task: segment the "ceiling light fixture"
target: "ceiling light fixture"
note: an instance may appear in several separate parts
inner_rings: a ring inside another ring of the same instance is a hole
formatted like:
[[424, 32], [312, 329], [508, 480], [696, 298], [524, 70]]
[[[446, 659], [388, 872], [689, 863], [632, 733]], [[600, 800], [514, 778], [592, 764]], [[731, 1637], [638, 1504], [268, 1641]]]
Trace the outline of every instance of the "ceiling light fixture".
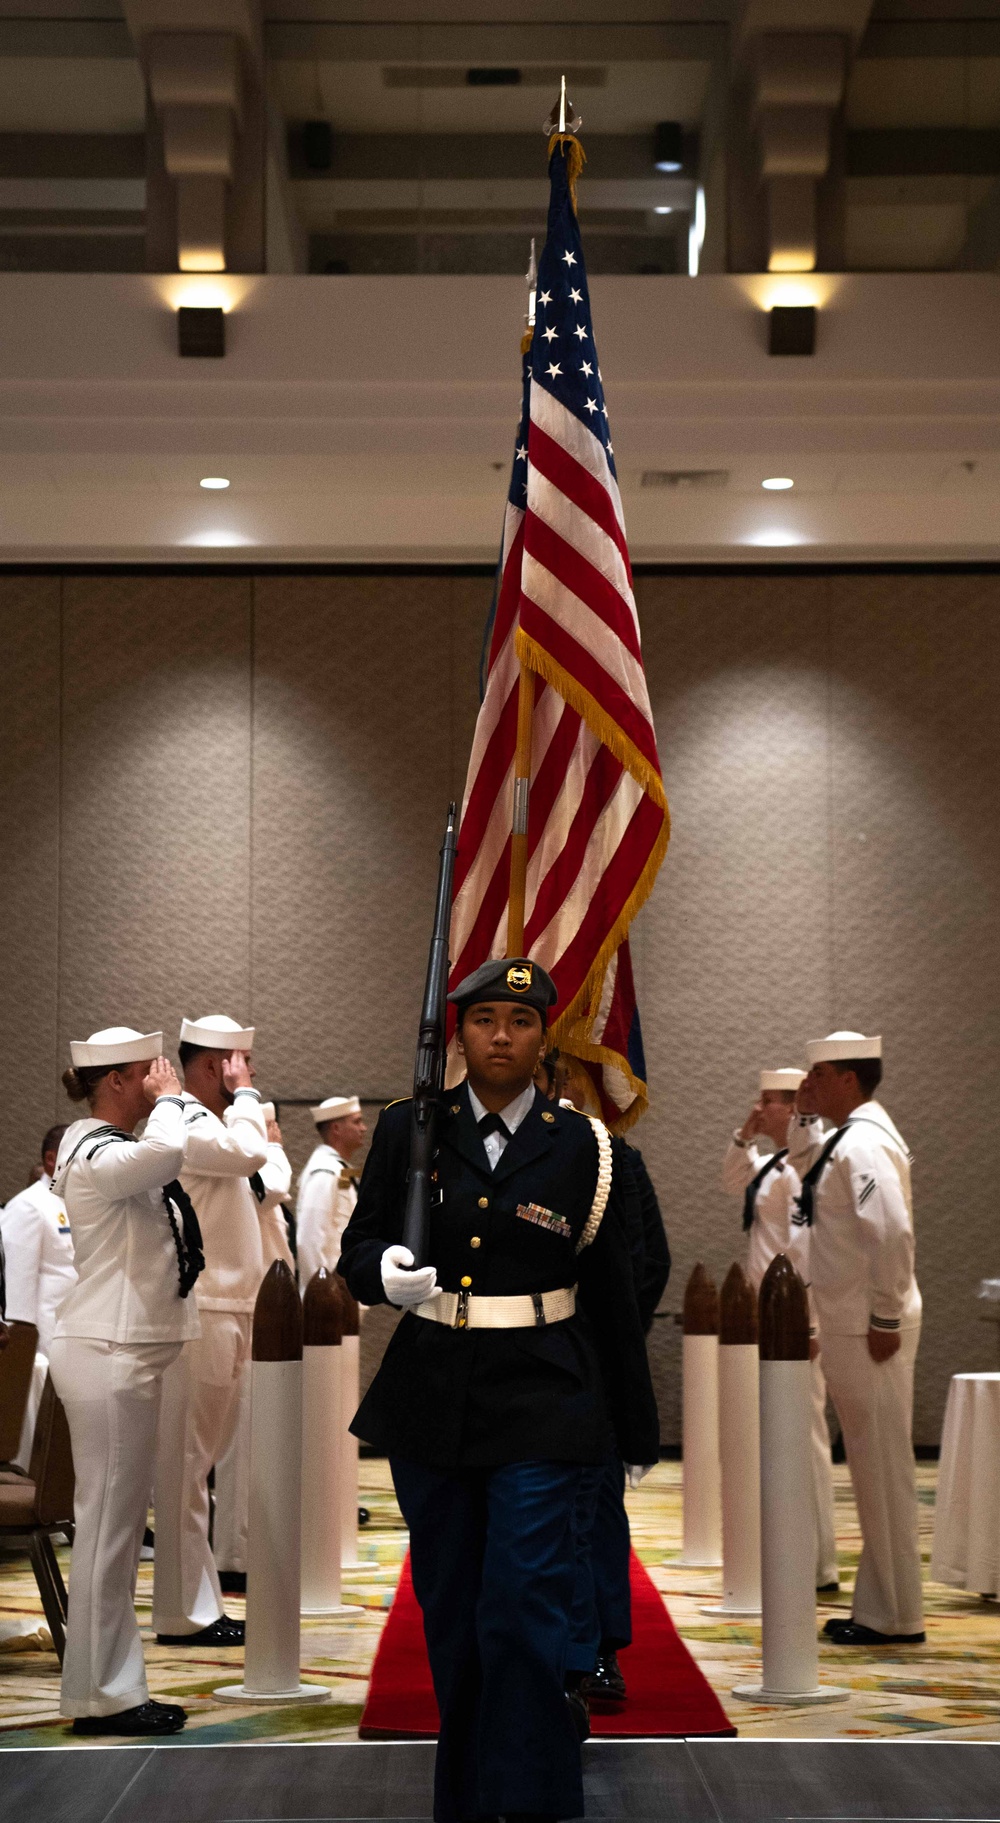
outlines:
[[794, 487], [794, 482], [792, 478], [777, 476], [764, 479], [761, 484], [763, 489], [771, 491], [786, 491]]
[[674, 205], [655, 205], [652, 213], [658, 215], [668, 215], [674, 212]]
[[683, 129], [681, 123], [675, 121], [659, 122], [654, 130], [653, 163], [657, 171], [675, 173], [682, 169], [684, 160]]
[[[199, 483], [200, 487], [207, 490], [224, 490], [229, 488], [230, 482], [228, 478], [213, 476], [209, 476], [201, 479]], [[772, 485], [769, 483], [764, 483], [765, 486]]]

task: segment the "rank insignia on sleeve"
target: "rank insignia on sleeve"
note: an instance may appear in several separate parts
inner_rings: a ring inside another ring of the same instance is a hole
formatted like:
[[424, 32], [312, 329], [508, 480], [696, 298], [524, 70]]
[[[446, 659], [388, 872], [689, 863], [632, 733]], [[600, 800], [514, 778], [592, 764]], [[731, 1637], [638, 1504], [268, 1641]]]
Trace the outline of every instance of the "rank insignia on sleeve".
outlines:
[[569, 1223], [556, 1213], [539, 1205], [532, 1204], [528, 1205], [519, 1205], [516, 1210], [517, 1217], [544, 1228], [550, 1232], [568, 1238], [572, 1238], [572, 1229]]

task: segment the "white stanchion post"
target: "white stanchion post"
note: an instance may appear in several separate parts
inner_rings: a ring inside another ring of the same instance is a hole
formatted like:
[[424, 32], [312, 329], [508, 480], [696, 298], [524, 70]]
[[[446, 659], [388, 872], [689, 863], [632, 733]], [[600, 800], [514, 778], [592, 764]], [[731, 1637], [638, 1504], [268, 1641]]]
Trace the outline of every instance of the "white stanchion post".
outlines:
[[761, 1613], [759, 1378], [756, 1296], [740, 1265], [734, 1264], [723, 1283], [720, 1299], [719, 1344], [719, 1423], [722, 1497], [723, 1602], [702, 1608], [703, 1613], [753, 1617]]
[[759, 1310], [760, 1350], [760, 1440], [763, 1662], [761, 1683], [735, 1686], [733, 1694], [750, 1701], [796, 1706], [837, 1700], [849, 1694], [845, 1688], [819, 1685], [815, 1582], [815, 1524], [811, 1472], [811, 1379], [809, 1359], [809, 1318], [806, 1288], [785, 1254], [778, 1254], [770, 1265], [761, 1286]]
[[329, 1687], [303, 1684], [300, 1679], [300, 1522], [302, 1443], [302, 1308], [294, 1280], [285, 1262], [277, 1259], [266, 1274], [257, 1297], [253, 1325], [251, 1385], [251, 1432], [245, 1659], [243, 1684], [220, 1686], [215, 1693], [220, 1699], [257, 1702], [324, 1701], [332, 1695]]
[[343, 1568], [358, 1567], [360, 1561], [358, 1551], [359, 1459], [359, 1441], [348, 1428], [360, 1404], [360, 1309], [341, 1278], [339, 1282], [343, 1322], [340, 1462], [341, 1478], [341, 1563]]
[[718, 1328], [718, 1293], [700, 1262], [691, 1274], [684, 1296], [682, 1360], [683, 1546], [680, 1562], [693, 1567], [713, 1567], [721, 1564], [721, 1485], [719, 1451]]
[[303, 1372], [301, 1578], [301, 1612], [308, 1615], [358, 1612], [341, 1604], [341, 1541], [340, 1438], [342, 1402], [342, 1303], [336, 1277], [325, 1268], [320, 1268], [309, 1282], [303, 1300]]

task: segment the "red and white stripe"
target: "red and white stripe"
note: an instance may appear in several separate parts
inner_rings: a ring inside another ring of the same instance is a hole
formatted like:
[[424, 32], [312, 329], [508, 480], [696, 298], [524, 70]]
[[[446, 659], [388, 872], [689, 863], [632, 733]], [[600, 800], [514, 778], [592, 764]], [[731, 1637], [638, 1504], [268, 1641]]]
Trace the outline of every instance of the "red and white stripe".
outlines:
[[617, 946], [625, 939], [629, 909], [648, 892], [666, 841], [667, 815], [641, 649], [619, 491], [600, 440], [550, 394], [532, 380], [526, 510], [507, 505], [500, 584], [484, 694], [470, 759], [459, 838], [452, 930], [453, 984], [490, 957], [505, 954], [520, 657], [536, 672], [529, 811], [524, 950], [550, 972], [558, 988], [558, 1041], [567, 1045], [570, 1034], [600, 1046], [614, 996]]

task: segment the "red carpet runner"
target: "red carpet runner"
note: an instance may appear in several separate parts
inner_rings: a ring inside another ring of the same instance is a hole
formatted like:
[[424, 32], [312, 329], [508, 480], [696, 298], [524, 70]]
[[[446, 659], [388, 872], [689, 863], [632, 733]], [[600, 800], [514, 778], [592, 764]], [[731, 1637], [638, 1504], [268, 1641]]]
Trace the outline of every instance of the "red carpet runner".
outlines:
[[[617, 1713], [592, 1715], [592, 1733], [596, 1736], [640, 1737], [716, 1736], [736, 1733], [720, 1703], [678, 1635], [664, 1605], [647, 1572], [633, 1552], [631, 1563], [634, 1644], [619, 1655], [630, 1696], [624, 1709]], [[408, 1556], [404, 1563], [396, 1596], [380, 1641], [359, 1732], [362, 1739], [436, 1736], [439, 1718], [426, 1654], [421, 1613], [414, 1598]]]

